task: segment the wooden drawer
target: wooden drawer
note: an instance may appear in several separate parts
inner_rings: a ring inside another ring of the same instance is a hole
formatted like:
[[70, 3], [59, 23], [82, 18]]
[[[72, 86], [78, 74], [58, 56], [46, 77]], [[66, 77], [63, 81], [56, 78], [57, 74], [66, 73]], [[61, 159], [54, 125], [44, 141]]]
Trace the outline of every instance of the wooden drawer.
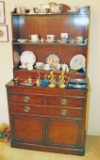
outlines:
[[43, 107], [39, 107], [27, 105], [19, 105], [13, 104], [15, 105], [10, 105], [10, 112], [13, 113], [24, 113], [27, 114], [25, 113], [34, 114], [44, 114], [44, 108]]
[[45, 110], [45, 115], [55, 116], [64, 117], [69, 117], [78, 118], [82, 117], [82, 111], [84, 110], [77, 108], [73, 109], [75, 108], [71, 109], [66, 107], [67, 108], [62, 107], [64, 108], [60, 107], [46, 107]]
[[69, 107], [73, 106], [78, 107], [82, 107], [83, 102], [84, 98], [82, 100], [81, 96], [80, 98], [72, 97], [47, 97], [46, 99], [46, 103], [47, 105], [58, 106], [71, 106]]
[[13, 94], [8, 94], [8, 101], [12, 103], [20, 103], [31, 104], [40, 105], [44, 105], [44, 98], [41, 96], [37, 96], [30, 94], [21, 94], [11, 93]]

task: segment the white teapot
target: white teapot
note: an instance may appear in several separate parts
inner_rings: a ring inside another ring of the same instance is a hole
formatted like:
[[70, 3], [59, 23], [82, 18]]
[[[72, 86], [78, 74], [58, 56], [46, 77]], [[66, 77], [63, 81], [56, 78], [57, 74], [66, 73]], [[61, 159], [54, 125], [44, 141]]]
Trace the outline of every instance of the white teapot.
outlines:
[[64, 63], [63, 65], [62, 63], [62, 71], [63, 71], [66, 72], [64, 71], [69, 72], [69, 70], [68, 65]]

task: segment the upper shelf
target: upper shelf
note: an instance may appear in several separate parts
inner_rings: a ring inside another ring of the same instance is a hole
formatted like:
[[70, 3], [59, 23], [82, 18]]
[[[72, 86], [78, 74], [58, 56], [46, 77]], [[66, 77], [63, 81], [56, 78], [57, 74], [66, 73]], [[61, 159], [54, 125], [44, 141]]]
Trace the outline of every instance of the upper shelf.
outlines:
[[[44, 10], [45, 9], [45, 12], [41, 11], [42, 9], [42, 7], [41, 9], [42, 5], [40, 8], [40, 5], [38, 9], [38, 6], [34, 8], [34, 6], [31, 10], [29, 9], [30, 10], [25, 10], [25, 13], [21, 13], [17, 12], [17, 8], [16, 7], [12, 13], [12, 15], [17, 15], [21, 16], [19, 15], [29, 16], [27, 15], [32, 16], [30, 15], [35, 16], [36, 16], [40, 15], [38, 16], [42, 15], [40, 16], [45, 15], [74, 15], [72, 14], [76, 15], [81, 14], [79, 15], [83, 14], [86, 15], [84, 14], [89, 14], [90, 10], [90, 6], [86, 6], [78, 8], [77, 7], [75, 11], [75, 8], [71, 8], [71, 7], [65, 4], [58, 4], [61, 6], [62, 10], [58, 12], [54, 12], [53, 13], [52, 8], [45, 8], [47, 6], [43, 6], [43, 9]], [[36, 11], [37, 10], [39, 11]]]
[[37, 42], [39, 43], [31, 42], [20, 42], [14, 41], [13, 44], [22, 45], [45, 45], [43, 44], [48, 45], [65, 45], [78, 46], [86, 46], [88, 44], [86, 43], [70, 43], [56, 42], [51, 42], [53, 43], [45, 42]]
[[38, 16], [49, 15], [47, 16], [56, 15], [88, 15], [90, 13], [88, 12], [68, 12], [54, 13], [22, 13], [24, 14], [20, 13], [22, 14], [17, 13], [13, 13], [12, 11], [12, 15], [19, 16]]

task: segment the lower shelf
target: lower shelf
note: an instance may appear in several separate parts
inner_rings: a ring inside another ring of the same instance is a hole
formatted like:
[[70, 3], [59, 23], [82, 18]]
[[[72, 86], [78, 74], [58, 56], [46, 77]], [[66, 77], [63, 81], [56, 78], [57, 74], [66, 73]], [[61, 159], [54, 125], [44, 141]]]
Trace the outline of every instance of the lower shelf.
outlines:
[[69, 154], [77, 155], [84, 156], [85, 152], [85, 147], [83, 148], [75, 148], [69, 147], [65, 148], [57, 147], [48, 146], [40, 145], [32, 144], [17, 142], [11, 141], [11, 147], [16, 148], [28, 149], [41, 151], [50, 152], [60, 153]]

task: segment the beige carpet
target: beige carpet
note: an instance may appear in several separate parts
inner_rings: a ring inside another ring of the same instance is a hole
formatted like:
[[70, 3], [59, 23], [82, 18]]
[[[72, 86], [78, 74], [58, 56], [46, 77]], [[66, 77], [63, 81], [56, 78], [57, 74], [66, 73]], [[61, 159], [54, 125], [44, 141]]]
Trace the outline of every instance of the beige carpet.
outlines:
[[85, 156], [78, 156], [74, 155], [62, 154], [54, 153], [44, 152], [29, 150], [19, 149], [11, 148], [9, 143], [4, 143], [0, 142], [0, 160], [100, 160], [100, 136], [87, 136], [86, 145], [86, 151]]

